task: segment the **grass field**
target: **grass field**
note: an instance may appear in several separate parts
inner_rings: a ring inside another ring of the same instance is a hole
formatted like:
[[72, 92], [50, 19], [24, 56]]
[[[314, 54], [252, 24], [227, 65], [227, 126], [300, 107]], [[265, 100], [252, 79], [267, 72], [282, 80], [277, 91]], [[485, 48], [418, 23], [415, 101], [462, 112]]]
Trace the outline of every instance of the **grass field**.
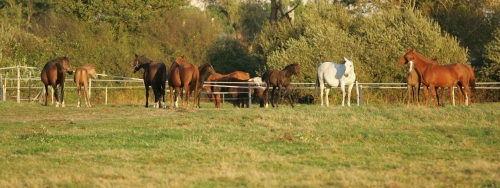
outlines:
[[214, 109], [210, 103], [203, 104], [205, 108], [190, 110], [147, 109], [140, 105], [96, 105], [92, 108], [77, 108], [72, 105], [65, 108], [46, 107], [38, 103], [0, 102], [0, 187], [500, 187], [500, 103], [475, 104], [470, 107], [457, 107], [447, 106], [443, 108], [405, 107], [407, 105], [370, 105], [347, 107], [332, 106], [328, 108], [317, 105], [299, 105], [294, 109], [284, 104], [278, 109], [235, 109], [226, 104], [222, 109]]

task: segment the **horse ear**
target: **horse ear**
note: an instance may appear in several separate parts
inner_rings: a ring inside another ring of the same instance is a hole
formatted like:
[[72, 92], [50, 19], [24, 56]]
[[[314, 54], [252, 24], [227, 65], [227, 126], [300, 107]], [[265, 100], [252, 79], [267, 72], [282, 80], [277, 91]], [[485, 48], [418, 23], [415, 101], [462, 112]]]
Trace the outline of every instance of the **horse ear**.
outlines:
[[138, 56], [136, 53], [135, 55], [136, 59]]

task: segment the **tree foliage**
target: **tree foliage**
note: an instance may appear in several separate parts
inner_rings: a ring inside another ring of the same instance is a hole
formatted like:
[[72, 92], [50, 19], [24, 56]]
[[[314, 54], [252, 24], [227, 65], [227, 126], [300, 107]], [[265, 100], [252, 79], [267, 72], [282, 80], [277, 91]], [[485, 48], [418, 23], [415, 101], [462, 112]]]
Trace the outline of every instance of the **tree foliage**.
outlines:
[[497, 28], [493, 34], [493, 38], [486, 46], [485, 63], [486, 65], [482, 68], [481, 72], [481, 76], [486, 80], [489, 81], [493, 80], [495, 81], [499, 81], [500, 79], [500, 28]]

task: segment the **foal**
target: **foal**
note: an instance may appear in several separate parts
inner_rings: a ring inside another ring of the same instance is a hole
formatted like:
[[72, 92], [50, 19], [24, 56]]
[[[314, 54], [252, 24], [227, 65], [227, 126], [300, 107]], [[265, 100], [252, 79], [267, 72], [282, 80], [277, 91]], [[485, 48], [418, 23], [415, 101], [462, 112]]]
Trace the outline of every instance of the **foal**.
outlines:
[[74, 79], [73, 79], [76, 84], [76, 86], [78, 93], [78, 100], [77, 107], [81, 107], [81, 98], [82, 86], [84, 86], [84, 91], [83, 91], [85, 98], [86, 105], [87, 107], [91, 107], [90, 98], [88, 91], [88, 75], [95, 79], [97, 76], [94, 65], [92, 64], [88, 64], [76, 69]]

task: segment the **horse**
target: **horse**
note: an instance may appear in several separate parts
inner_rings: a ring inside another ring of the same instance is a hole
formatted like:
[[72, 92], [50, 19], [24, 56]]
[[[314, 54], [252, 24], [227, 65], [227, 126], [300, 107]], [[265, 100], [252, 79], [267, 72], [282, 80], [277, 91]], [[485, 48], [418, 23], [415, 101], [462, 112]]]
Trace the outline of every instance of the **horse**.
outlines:
[[[198, 67], [190, 63], [185, 62], [184, 56], [180, 56], [174, 61], [169, 69], [168, 74], [168, 82], [170, 90], [170, 109], [173, 109], [173, 100], [174, 96], [172, 94], [174, 93], [176, 100], [177, 98], [177, 93], [181, 91], [182, 108], [188, 108], [189, 104], [190, 95], [194, 92], [193, 96], [194, 96], [193, 108], [195, 108], [197, 101], [199, 81], [200, 77]], [[182, 91], [184, 91], [186, 96], [182, 98]]]
[[[228, 92], [232, 93], [230, 95], [233, 102], [233, 107], [239, 107], [244, 108], [246, 103], [247, 108], [249, 103], [250, 102], [248, 96], [249, 89], [253, 84], [253, 82], [248, 82], [248, 80], [242, 80], [237, 78], [226, 76], [228, 77], [222, 77], [213, 81], [216, 84], [211, 86], [211, 90], [214, 92]], [[252, 95], [255, 91], [251, 88], [250, 91]], [[216, 82], [224, 82], [220, 84], [225, 86], [227, 87], [221, 86]]]
[[[300, 68], [298, 63], [288, 64], [282, 71], [274, 69], [266, 71], [262, 76], [262, 78], [266, 84], [266, 97], [265, 102], [269, 101], [269, 95], [271, 95], [271, 103], [273, 107], [278, 107], [278, 104], [281, 97], [282, 88], [285, 87], [288, 95], [288, 98], [293, 109], [294, 106], [291, 97], [291, 92], [290, 88], [291, 76], [294, 75], [301, 77]], [[278, 98], [279, 99], [275, 100], [275, 91], [278, 87]], [[271, 85], [273, 89], [271, 93], [268, 91]]]
[[97, 75], [95, 70], [95, 66], [92, 64], [88, 64], [76, 69], [74, 79], [73, 79], [76, 84], [76, 86], [78, 94], [78, 100], [77, 107], [81, 107], [81, 101], [82, 85], [84, 88], [83, 92], [84, 94], [86, 105], [87, 107], [91, 107], [90, 98], [88, 91], [88, 78], [89, 74], [93, 79], [97, 78]]
[[[41, 75], [41, 80], [44, 84], [45, 92], [45, 106], [47, 106], [48, 89], [48, 85], [51, 85], [54, 91], [53, 93], [56, 100], [56, 107], [59, 107], [59, 103], [61, 102], [61, 106], [65, 108], [64, 99], [64, 89], [66, 74], [67, 73], [71, 75], [73, 72], [69, 59], [65, 56], [63, 57], [59, 57], [51, 60], [47, 62], [42, 70]], [[58, 96], [57, 85], [61, 87], [60, 99]]]
[[408, 99], [407, 107], [408, 106], [410, 106], [411, 102], [412, 104], [415, 98], [415, 89], [417, 92], [417, 105], [419, 105], [420, 86], [421, 84], [421, 77], [417, 70], [414, 68], [414, 64], [412, 60], [411, 62], [407, 63], [409, 64], [409, 70], [407, 78]]
[[206, 63], [198, 67], [199, 73], [199, 83], [197, 89], [197, 107], [200, 108], [201, 108], [200, 103], [200, 94], [203, 88], [204, 80], [204, 78], [208, 72], [212, 76], [217, 74], [214, 69], [212, 65], [208, 62], [206, 62]]
[[146, 98], [146, 102], [145, 107], [148, 108], [149, 86], [153, 87], [152, 88], [155, 96], [153, 108], [162, 108], [162, 100], [163, 102], [163, 108], [165, 108], [165, 100], [164, 95], [165, 97], [166, 73], [166, 67], [164, 63], [160, 61], [154, 61], [149, 59], [143, 55], [139, 55], [135, 54], [134, 67], [133, 73], [135, 73], [141, 69], [144, 69], [143, 78], [146, 92], [145, 94]]
[[[459, 87], [458, 91], [460, 96], [459, 105], [461, 105], [463, 98], [462, 93], [465, 93], [466, 105], [470, 105], [471, 103], [470, 97], [472, 96], [469, 86], [469, 83], [473, 90], [475, 87], [475, 77], [472, 69], [465, 65], [458, 63], [443, 65], [436, 64], [432, 62], [416, 52], [412, 49], [409, 49], [398, 61], [400, 65], [408, 64], [409, 62], [413, 62], [416, 68], [421, 74], [421, 80], [423, 84], [427, 87], [424, 87], [424, 95], [426, 99], [426, 106], [428, 106], [429, 97], [428, 96], [428, 86], [429, 87], [434, 98], [435, 106], [438, 107], [439, 105], [436, 92], [436, 87], [453, 87], [456, 83]], [[450, 89], [450, 98], [452, 98], [453, 93], [453, 89]], [[462, 90], [465, 89], [465, 92]]]
[[253, 89], [256, 96], [259, 100], [260, 107], [267, 107], [267, 105], [265, 102], [265, 83], [262, 79], [261, 77], [254, 77], [248, 80], [249, 83], [250, 81], [250, 86], [256, 87]]
[[323, 91], [325, 91], [326, 105], [329, 108], [329, 103], [328, 96], [330, 88], [335, 87], [340, 87], [342, 92], [342, 108], [345, 103], [345, 86], [348, 85], [348, 96], [347, 105], [350, 106], [351, 94], [352, 89], [355, 83], [356, 75], [355, 75], [353, 62], [349, 58], [344, 57], [344, 63], [339, 64], [332, 62], [325, 62], [319, 65], [317, 69], [316, 85], [320, 90], [321, 106], [323, 106]]
[[[214, 75], [209, 76], [207, 79], [208, 82], [213, 82], [218, 79], [226, 77], [236, 78], [237, 79], [247, 81], [249, 78], [250, 80], [250, 74], [246, 72], [240, 71], [234, 71], [234, 72], [224, 75], [217, 73]], [[210, 93], [214, 90], [212, 90], [212, 86], [204, 86], [204, 89], [208, 92], [207, 96], [208, 94], [209, 99], [214, 101], [214, 104], [216, 108], [221, 108], [221, 104], [220, 93], [215, 93], [217, 94]]]

